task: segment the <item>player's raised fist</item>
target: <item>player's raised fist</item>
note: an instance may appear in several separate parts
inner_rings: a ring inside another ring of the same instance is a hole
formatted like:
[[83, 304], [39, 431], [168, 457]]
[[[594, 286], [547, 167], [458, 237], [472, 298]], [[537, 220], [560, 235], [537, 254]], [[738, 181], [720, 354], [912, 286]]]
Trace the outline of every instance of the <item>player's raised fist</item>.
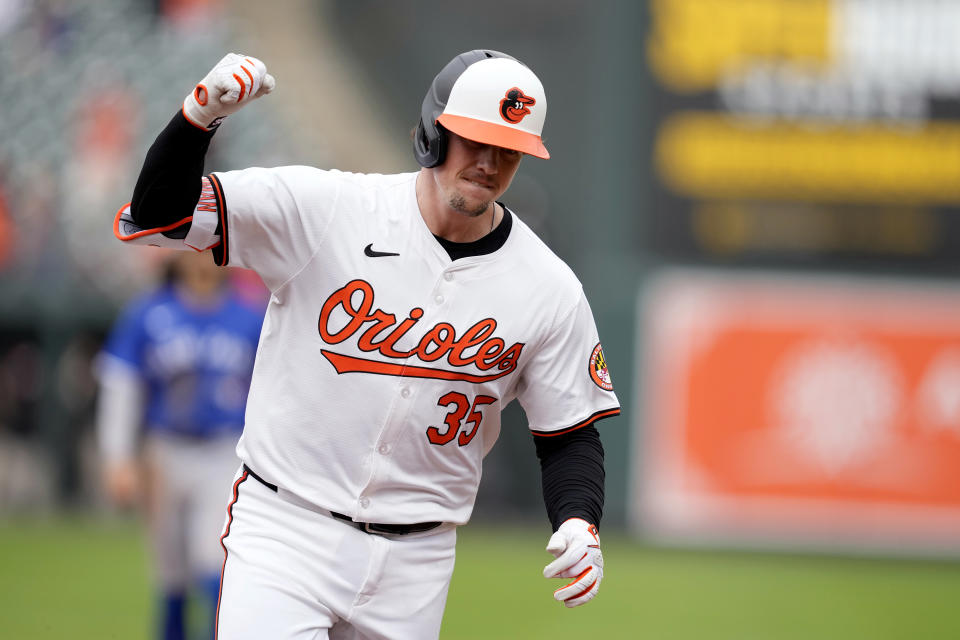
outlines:
[[254, 99], [271, 92], [275, 86], [275, 79], [269, 74], [263, 62], [251, 56], [229, 53], [221, 59], [184, 100], [183, 105], [183, 114], [194, 126], [209, 131], [215, 129], [223, 119]]

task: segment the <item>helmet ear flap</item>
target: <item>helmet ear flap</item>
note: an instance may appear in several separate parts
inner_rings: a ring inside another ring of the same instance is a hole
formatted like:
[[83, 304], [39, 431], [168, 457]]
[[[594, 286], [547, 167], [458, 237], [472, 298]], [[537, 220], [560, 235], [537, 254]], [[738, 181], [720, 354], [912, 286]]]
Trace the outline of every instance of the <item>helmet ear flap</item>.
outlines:
[[416, 129], [414, 140], [414, 154], [418, 163], [425, 168], [435, 167], [443, 163], [446, 152], [448, 132], [438, 123], [427, 123], [421, 118]]

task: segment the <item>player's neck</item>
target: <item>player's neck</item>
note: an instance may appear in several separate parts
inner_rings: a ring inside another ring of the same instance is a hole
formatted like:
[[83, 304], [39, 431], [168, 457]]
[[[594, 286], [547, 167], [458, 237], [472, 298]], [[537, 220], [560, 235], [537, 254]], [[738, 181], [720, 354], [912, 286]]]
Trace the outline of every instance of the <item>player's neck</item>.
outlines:
[[461, 243], [476, 241], [490, 233], [503, 216], [502, 207], [493, 202], [479, 215], [470, 215], [453, 209], [445, 200], [442, 193], [435, 189], [431, 189], [432, 183], [422, 170], [416, 180], [416, 196], [420, 214], [429, 230], [435, 235], [450, 241]]

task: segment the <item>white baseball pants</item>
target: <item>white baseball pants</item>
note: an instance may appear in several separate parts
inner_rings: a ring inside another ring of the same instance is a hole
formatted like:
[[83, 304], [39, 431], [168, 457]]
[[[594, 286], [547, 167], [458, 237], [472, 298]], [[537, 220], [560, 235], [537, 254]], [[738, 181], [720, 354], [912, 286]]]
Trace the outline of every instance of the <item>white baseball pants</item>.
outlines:
[[423, 640], [438, 637], [455, 558], [456, 528], [448, 524], [426, 532], [403, 535], [369, 534], [283, 491], [274, 492], [241, 468], [236, 475], [222, 539], [225, 552], [217, 626], [217, 640], [322, 640]]

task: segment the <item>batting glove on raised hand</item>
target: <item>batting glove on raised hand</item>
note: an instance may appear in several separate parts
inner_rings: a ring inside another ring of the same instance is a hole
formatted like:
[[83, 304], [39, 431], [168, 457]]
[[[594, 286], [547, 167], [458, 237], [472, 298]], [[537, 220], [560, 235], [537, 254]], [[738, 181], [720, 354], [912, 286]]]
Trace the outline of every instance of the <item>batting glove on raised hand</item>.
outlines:
[[554, 592], [554, 598], [570, 608], [583, 604], [594, 598], [598, 591], [603, 575], [603, 559], [599, 544], [598, 532], [595, 526], [579, 518], [570, 518], [563, 523], [549, 540], [546, 550], [555, 556], [555, 560], [544, 568], [543, 575], [547, 578], [573, 578], [573, 580]]
[[223, 119], [254, 99], [271, 92], [276, 84], [273, 76], [268, 73], [263, 62], [250, 56], [229, 53], [201, 80], [183, 102], [183, 114], [194, 126], [209, 131], [215, 129]]

